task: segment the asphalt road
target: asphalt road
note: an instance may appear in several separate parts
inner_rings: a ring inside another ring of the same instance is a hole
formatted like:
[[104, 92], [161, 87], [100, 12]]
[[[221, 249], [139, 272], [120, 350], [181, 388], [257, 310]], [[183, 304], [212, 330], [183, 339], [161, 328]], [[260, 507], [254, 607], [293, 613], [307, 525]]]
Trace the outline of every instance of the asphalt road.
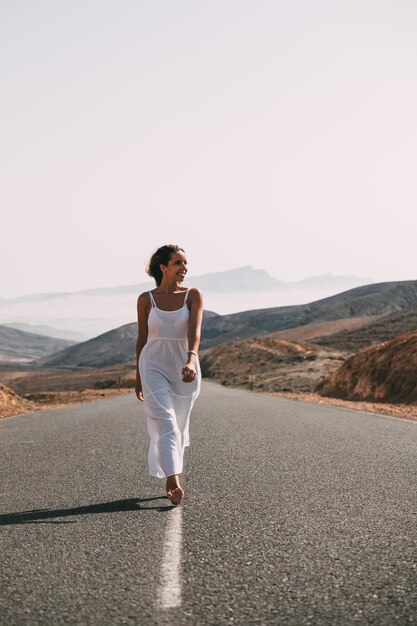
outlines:
[[410, 421], [225, 388], [206, 382], [192, 414], [191, 447], [187, 450], [183, 482], [187, 494], [183, 505], [175, 509], [164, 497], [164, 482], [148, 477], [146, 460], [148, 441], [143, 409], [133, 394], [104, 401], [8, 419], [0, 422], [1, 477], [0, 498], [1, 573], [0, 578], [0, 622], [3, 626], [48, 624], [101, 625], [137, 624], [152, 625], [327, 625], [374, 624], [379, 626], [417, 624], [417, 497], [416, 492], [417, 424]]

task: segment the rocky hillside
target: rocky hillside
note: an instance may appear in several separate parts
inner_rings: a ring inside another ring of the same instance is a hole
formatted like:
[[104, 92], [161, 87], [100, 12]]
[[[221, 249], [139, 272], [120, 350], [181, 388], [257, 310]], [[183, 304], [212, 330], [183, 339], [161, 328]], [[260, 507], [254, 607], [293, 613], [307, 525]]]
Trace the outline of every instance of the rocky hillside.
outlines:
[[0, 383], [0, 418], [2, 417], [9, 416], [26, 412], [32, 408], [33, 404], [17, 395], [17, 394], [6, 386]]
[[342, 352], [307, 344], [268, 337], [258, 337], [224, 346], [220, 346], [201, 352], [201, 365], [203, 376], [214, 379], [226, 385], [236, 386], [265, 391], [289, 391], [300, 392], [311, 391], [323, 377], [329, 376], [345, 359], [347, 355]]
[[387, 342], [364, 349], [352, 356], [326, 380], [321, 382], [316, 389], [321, 395], [346, 399], [406, 403], [417, 403], [417, 330], [399, 336]]
[[73, 341], [26, 332], [18, 329], [3, 325], [0, 325], [0, 361], [7, 362], [22, 363], [26, 363], [38, 358], [54, 353], [76, 343]]

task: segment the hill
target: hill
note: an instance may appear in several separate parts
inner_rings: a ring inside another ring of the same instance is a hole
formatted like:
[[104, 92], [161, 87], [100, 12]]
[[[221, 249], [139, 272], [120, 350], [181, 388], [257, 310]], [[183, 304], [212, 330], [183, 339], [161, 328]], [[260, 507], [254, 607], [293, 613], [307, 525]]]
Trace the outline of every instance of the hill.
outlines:
[[106, 367], [118, 364], [124, 364], [134, 359], [137, 334], [137, 323], [125, 325], [121, 327], [103, 334], [97, 337], [60, 351], [50, 356], [39, 359], [35, 364], [54, 368], [65, 367], [85, 367], [89, 368], [100, 367]]
[[225, 385], [244, 387], [261, 391], [276, 391], [306, 392], [312, 391], [320, 379], [327, 377], [344, 361], [347, 355], [341, 352], [299, 342], [295, 342], [269, 337], [258, 337], [224, 346], [220, 346], [201, 352], [201, 365], [203, 376], [214, 379]]
[[[128, 363], [135, 359], [136, 344], [138, 327], [136, 321], [107, 332], [87, 341], [78, 344], [36, 361], [36, 365], [46, 367], [57, 368], [68, 367], [66, 368], [81, 367], [93, 368], [102, 367], [109, 367]], [[218, 315], [209, 311], [204, 311], [204, 321]]]
[[[325, 326], [329, 324], [336, 330], [353, 324], [364, 325], [368, 318], [372, 320], [417, 304], [417, 280], [398, 283], [384, 283], [356, 288], [331, 297], [308, 304], [249, 311], [227, 315], [218, 315], [207, 311], [204, 315], [202, 333], [201, 349], [205, 349], [231, 343], [280, 331], [305, 327], [310, 324], [321, 324], [321, 334], [325, 333]], [[102, 367], [125, 363], [134, 358], [137, 332], [137, 324], [128, 324], [58, 353], [40, 360], [39, 364], [50, 367]]]
[[76, 342], [68, 340], [30, 333], [11, 327], [0, 325], [0, 361], [4, 362], [25, 363], [32, 361], [34, 359], [49, 355], [73, 345]]
[[321, 395], [345, 399], [406, 403], [417, 403], [417, 330], [402, 335], [384, 343], [369, 347], [352, 356], [326, 380], [322, 381], [316, 389]]
[[241, 338], [244, 333], [249, 337], [299, 327], [313, 323], [369, 317], [374, 318], [400, 311], [412, 305], [417, 305], [417, 281], [404, 281], [374, 284], [360, 287], [323, 299], [308, 304], [249, 311], [220, 316], [207, 320], [204, 329], [202, 347], [207, 348]]
[[368, 346], [390, 340], [404, 333], [417, 330], [417, 305], [413, 305], [402, 310], [402, 311], [386, 315], [374, 321], [362, 324], [360, 328], [352, 329], [348, 329], [325, 336], [310, 339], [315, 343], [325, 346], [352, 352], [356, 352], [361, 349]]
[[350, 318], [319, 322], [314, 322], [297, 327], [271, 333], [266, 335], [278, 339], [287, 339], [291, 341], [305, 341], [319, 344], [322, 339], [339, 333], [343, 330], [353, 330], [352, 334], [355, 335], [355, 329], [356, 329], [368, 324], [372, 319], [380, 319], [380, 316], [361, 316]]

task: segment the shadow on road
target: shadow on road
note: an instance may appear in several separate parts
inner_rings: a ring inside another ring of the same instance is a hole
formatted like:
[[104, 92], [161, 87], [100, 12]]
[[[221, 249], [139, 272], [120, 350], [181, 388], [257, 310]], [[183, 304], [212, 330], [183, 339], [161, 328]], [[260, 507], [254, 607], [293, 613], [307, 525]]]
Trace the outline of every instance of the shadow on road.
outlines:
[[65, 509], [40, 509], [11, 513], [0, 515], [0, 525], [7, 525], [37, 523], [76, 523], [76, 520], [67, 521], [53, 520], [56, 518], [60, 518], [72, 516], [96, 514], [132, 511], [139, 511], [150, 510], [162, 512], [169, 511], [177, 507], [171, 504], [167, 506], [146, 504], [162, 500], [167, 500], [166, 496], [159, 496], [150, 498], [133, 498], [89, 505]]

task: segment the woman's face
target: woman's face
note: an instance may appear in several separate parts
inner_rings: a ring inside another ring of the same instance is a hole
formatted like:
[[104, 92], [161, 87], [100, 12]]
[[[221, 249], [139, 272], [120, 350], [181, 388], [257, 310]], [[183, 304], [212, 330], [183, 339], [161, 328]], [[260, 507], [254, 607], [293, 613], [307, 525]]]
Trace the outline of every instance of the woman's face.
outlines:
[[161, 268], [164, 276], [169, 279], [174, 280], [181, 282], [183, 281], [187, 272], [187, 261], [186, 257], [184, 253], [180, 251], [172, 254], [167, 266], [161, 265]]

